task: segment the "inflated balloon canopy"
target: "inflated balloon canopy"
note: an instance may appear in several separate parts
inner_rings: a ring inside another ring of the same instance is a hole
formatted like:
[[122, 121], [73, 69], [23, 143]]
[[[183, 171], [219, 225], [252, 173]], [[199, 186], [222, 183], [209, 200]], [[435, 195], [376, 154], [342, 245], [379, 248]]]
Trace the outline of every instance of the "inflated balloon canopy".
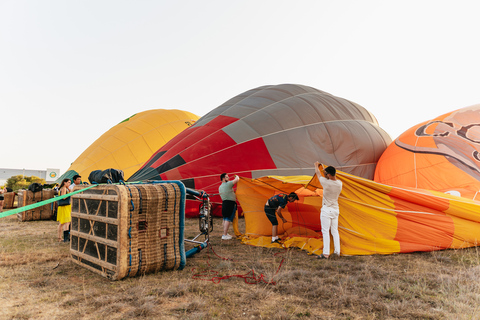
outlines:
[[180, 110], [155, 109], [137, 113], [116, 125], [102, 135], [85, 150], [71, 165], [67, 172], [60, 177], [57, 181], [61, 181], [65, 178], [71, 178], [74, 174], [78, 174], [82, 176], [83, 181], [87, 181], [88, 176], [92, 171], [113, 168], [124, 171], [124, 178], [127, 179], [136, 171], [162, 146], [179, 133], [194, 124], [199, 117], [189, 112]]
[[373, 115], [360, 105], [308, 86], [289, 84], [263, 86], [250, 90], [232, 98], [202, 117], [191, 127], [180, 133], [157, 151], [130, 179], [131, 181], [146, 180], [181, 180], [189, 188], [200, 189], [212, 194], [218, 193], [221, 172], [230, 173], [249, 178], [254, 178], [270, 175], [293, 175], [314, 174], [314, 161], [328, 163], [345, 172], [372, 179], [377, 161], [391, 141], [389, 135], [381, 128]]
[[480, 200], [480, 149], [480, 105], [475, 105], [447, 113], [436, 118], [419, 124], [411, 128], [399, 136], [386, 150], [378, 162], [374, 180], [382, 183], [399, 186], [403, 186], [440, 191], [476, 200]]

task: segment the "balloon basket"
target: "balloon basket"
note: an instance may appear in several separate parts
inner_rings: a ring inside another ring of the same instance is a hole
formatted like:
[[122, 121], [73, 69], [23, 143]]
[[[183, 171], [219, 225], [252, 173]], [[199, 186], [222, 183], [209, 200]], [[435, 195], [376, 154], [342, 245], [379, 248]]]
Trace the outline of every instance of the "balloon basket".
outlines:
[[[43, 201], [54, 197], [54, 190], [46, 189], [34, 193], [28, 190], [18, 190], [18, 197], [17, 204], [18, 208]], [[50, 204], [45, 204], [45, 205], [29, 210], [17, 213], [17, 217], [19, 221], [23, 222], [30, 221], [49, 220], [53, 217], [53, 212]]]
[[167, 270], [183, 269], [185, 262], [184, 237], [184, 217], [185, 189], [183, 183], [174, 181], [167, 183], [137, 184], [111, 184], [101, 185], [72, 196], [72, 215], [70, 253], [74, 262], [107, 278], [114, 280]]

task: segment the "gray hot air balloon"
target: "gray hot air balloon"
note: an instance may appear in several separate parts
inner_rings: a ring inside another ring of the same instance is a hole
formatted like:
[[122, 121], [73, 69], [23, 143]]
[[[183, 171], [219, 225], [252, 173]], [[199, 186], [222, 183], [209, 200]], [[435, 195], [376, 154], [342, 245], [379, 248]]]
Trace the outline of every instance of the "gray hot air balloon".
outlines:
[[[340, 170], [370, 179], [373, 178], [377, 161], [391, 141], [389, 135], [378, 126], [378, 122], [372, 114], [360, 105], [308, 86], [289, 84], [263, 86], [253, 89], [234, 97], [202, 117], [192, 126], [177, 135], [161, 148], [131, 177], [128, 181], [155, 180], [182, 180], [187, 187], [204, 190], [210, 194], [217, 193], [220, 182], [219, 176], [223, 171], [245, 177], [254, 178], [269, 175], [314, 175], [314, 161], [334, 166]], [[221, 200], [212, 197], [213, 202]]]

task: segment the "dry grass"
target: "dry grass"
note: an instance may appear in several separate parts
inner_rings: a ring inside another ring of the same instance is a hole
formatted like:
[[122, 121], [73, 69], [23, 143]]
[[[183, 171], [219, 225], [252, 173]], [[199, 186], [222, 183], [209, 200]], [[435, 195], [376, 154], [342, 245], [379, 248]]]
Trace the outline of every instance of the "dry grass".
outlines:
[[[16, 217], [0, 218], [0, 319], [7, 319], [480, 319], [480, 254], [478, 248], [398, 255], [341, 257], [325, 261], [316, 259], [299, 250], [266, 249], [243, 245], [238, 241], [220, 241], [220, 219], [215, 219], [215, 229], [211, 241], [213, 251], [206, 249], [188, 260], [184, 270], [165, 272], [113, 282], [70, 262], [68, 245], [56, 242], [56, 223], [51, 221], [17, 222]], [[198, 233], [197, 219], [187, 219], [186, 236], [190, 238]], [[279, 273], [275, 274], [283, 258]], [[264, 283], [274, 280], [276, 285]], [[218, 256], [234, 260], [219, 259]]]

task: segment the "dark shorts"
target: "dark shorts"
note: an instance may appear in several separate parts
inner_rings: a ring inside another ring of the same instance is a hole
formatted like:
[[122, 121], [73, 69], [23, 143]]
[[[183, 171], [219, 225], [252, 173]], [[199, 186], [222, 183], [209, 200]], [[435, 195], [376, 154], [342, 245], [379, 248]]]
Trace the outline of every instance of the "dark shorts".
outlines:
[[4, 196], [2, 195], [0, 195], [0, 201], [4, 200]]
[[229, 221], [229, 222], [233, 222], [233, 220], [235, 217], [235, 213], [237, 209], [237, 206], [236, 201], [227, 200], [223, 200], [225, 201], [222, 201], [222, 215], [223, 219]]
[[276, 209], [274, 209], [270, 207], [267, 205], [264, 206], [264, 210], [265, 212], [267, 217], [272, 224], [274, 226], [278, 225], [278, 221], [276, 217]]

